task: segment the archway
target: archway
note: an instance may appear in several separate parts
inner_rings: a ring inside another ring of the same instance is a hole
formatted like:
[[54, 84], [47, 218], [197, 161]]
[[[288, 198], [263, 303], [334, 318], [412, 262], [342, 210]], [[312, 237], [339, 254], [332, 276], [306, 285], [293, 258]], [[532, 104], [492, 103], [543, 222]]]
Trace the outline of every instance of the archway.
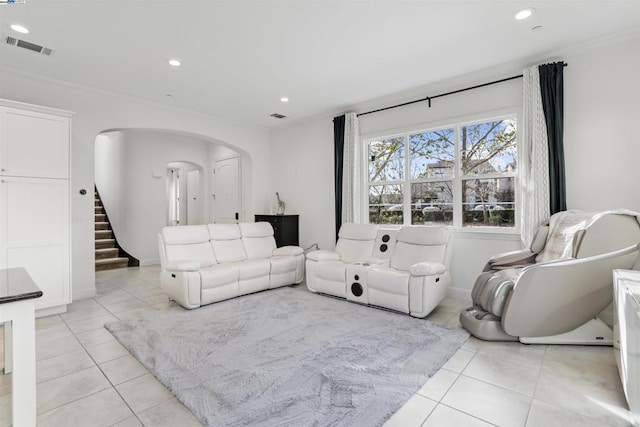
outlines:
[[[117, 129], [102, 132], [95, 140], [95, 182], [108, 214], [111, 226], [121, 247], [140, 260], [140, 266], [159, 263], [156, 238], [161, 228], [173, 222], [171, 214], [169, 169], [181, 170], [180, 189], [181, 201], [177, 209], [178, 225], [214, 222], [213, 165], [216, 160], [233, 155], [242, 160], [244, 174], [250, 166], [250, 162], [246, 153], [222, 142], [192, 134], [156, 129]], [[242, 185], [241, 190], [243, 198], [250, 194], [250, 189]], [[191, 172], [191, 198], [187, 187]], [[189, 196], [193, 206], [189, 210]]]

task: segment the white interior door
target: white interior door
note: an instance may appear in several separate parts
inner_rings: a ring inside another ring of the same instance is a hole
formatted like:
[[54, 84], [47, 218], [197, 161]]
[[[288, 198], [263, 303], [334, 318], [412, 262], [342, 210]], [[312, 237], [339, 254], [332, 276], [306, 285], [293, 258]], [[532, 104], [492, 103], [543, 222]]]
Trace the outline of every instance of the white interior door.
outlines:
[[200, 191], [200, 172], [197, 170], [187, 172], [187, 189], [186, 193], [187, 201], [187, 224], [193, 225], [194, 224], [201, 224], [201, 214]]
[[239, 221], [240, 211], [240, 166], [238, 157], [235, 157], [214, 162], [214, 189], [213, 206], [215, 214], [214, 219], [215, 223], [234, 223]]
[[174, 168], [167, 169], [168, 179], [168, 205], [169, 209], [168, 216], [168, 225], [180, 225], [180, 169]]

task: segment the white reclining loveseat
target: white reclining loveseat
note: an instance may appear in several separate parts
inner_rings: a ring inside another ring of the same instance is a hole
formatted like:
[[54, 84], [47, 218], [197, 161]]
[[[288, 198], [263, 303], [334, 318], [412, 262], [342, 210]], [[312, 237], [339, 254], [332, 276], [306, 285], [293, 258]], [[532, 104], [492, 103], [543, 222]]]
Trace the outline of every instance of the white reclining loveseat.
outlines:
[[339, 233], [339, 238], [334, 251], [321, 250], [308, 253], [306, 263], [306, 284], [310, 291], [341, 297], [353, 302], [386, 308], [409, 314], [414, 317], [426, 317], [446, 296], [451, 279], [448, 271], [449, 255], [449, 236], [446, 227], [406, 226], [398, 230], [384, 229], [376, 225], [347, 223], [342, 226]]
[[271, 224], [267, 222], [197, 225], [164, 227], [158, 236], [161, 265], [161, 286], [170, 299], [189, 309], [246, 294], [298, 283], [303, 280], [304, 260], [303, 248], [295, 246], [276, 247]]
[[529, 248], [496, 255], [490, 258], [483, 271], [478, 277], [472, 290], [472, 306], [462, 311], [459, 318], [463, 327], [480, 339], [498, 341], [520, 341], [524, 343], [573, 344], [589, 344], [612, 345], [612, 334], [610, 328], [596, 316], [611, 303], [613, 296], [612, 269], [630, 269], [638, 259], [640, 238], [640, 214], [623, 210], [596, 213], [572, 210], [557, 213], [537, 230]]

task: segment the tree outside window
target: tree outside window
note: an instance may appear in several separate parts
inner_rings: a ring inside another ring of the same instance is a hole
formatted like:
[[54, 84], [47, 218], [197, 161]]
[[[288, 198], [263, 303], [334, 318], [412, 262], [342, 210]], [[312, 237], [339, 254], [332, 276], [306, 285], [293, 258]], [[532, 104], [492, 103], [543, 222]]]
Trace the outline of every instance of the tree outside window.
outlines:
[[465, 226], [515, 227], [515, 179], [517, 172], [517, 134], [515, 116], [476, 123], [467, 123], [447, 128], [408, 133], [387, 138], [367, 141], [368, 153], [369, 223], [420, 224], [437, 224]]

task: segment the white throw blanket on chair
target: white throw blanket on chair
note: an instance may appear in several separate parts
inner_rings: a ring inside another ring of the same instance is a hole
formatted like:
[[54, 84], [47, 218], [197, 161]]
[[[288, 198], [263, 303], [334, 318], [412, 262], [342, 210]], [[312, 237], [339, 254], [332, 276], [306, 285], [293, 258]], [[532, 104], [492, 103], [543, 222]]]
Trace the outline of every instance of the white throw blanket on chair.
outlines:
[[578, 210], [570, 210], [557, 213], [551, 216], [549, 220], [549, 234], [544, 249], [536, 258], [536, 263], [540, 263], [572, 258], [573, 256], [574, 239], [576, 234], [580, 231], [586, 229], [599, 218], [605, 215], [615, 214], [635, 216], [640, 224], [640, 213], [635, 212], [625, 209], [618, 209], [600, 212], [589, 212]]

